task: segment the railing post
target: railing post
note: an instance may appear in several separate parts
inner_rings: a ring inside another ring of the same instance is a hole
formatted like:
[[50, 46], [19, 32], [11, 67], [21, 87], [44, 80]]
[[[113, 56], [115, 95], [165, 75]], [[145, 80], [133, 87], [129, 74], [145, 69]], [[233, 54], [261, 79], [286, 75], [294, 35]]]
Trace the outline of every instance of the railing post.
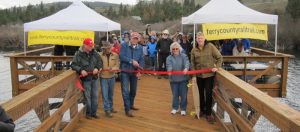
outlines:
[[18, 71], [17, 58], [14, 56], [10, 56], [10, 61], [11, 77], [12, 91], [12, 95], [13, 97], [19, 94], [19, 80]]
[[289, 57], [283, 57], [282, 62], [282, 66], [281, 81], [281, 91], [280, 96], [282, 97], [286, 97], [287, 90], [286, 89], [287, 82], [288, 66]]

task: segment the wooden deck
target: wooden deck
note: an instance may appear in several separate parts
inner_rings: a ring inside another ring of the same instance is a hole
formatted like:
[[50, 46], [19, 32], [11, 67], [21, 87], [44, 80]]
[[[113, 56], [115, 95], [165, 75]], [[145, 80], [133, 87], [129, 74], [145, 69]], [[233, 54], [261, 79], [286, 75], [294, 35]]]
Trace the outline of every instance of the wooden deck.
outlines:
[[218, 122], [211, 124], [208, 123], [204, 117], [199, 120], [189, 115], [193, 109], [192, 90], [189, 89], [188, 94], [188, 105], [187, 110], [188, 114], [185, 116], [181, 116], [180, 114], [172, 115], [170, 114], [171, 108], [171, 99], [172, 95], [168, 79], [160, 79], [160, 80], [153, 76], [144, 75], [138, 83], [138, 87], [135, 105], [139, 110], [132, 113], [136, 116], [132, 118], [126, 117], [124, 110], [122, 97], [121, 92], [120, 84], [118, 81], [116, 84], [114, 94], [114, 107], [119, 113], [114, 114], [112, 119], [105, 116], [102, 103], [102, 96], [100, 95], [98, 112], [100, 115], [100, 119], [87, 120], [84, 116], [80, 117], [79, 121], [77, 125], [73, 131], [77, 132], [94, 131], [157, 131], [225, 131]]

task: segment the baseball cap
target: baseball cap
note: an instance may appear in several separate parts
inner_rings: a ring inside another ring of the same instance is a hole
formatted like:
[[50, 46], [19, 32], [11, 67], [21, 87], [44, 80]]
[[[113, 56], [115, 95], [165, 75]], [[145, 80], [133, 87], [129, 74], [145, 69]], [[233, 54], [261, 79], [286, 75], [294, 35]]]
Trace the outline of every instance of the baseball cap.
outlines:
[[132, 32], [131, 34], [131, 38], [139, 38], [140, 36], [141, 35], [137, 32]]
[[94, 47], [94, 43], [92, 39], [90, 38], [86, 38], [85, 40], [84, 38], [83, 44], [91, 47]]

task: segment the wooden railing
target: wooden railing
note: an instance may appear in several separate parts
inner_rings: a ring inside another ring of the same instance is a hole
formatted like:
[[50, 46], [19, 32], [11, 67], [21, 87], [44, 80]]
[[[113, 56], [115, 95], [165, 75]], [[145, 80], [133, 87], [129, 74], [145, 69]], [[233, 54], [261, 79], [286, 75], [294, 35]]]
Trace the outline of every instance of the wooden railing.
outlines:
[[[274, 52], [273, 52], [256, 48], [251, 48], [251, 53], [252, 51], [253, 56], [225, 56], [223, 57], [224, 65], [223, 63], [223, 68], [233, 74], [239, 77], [246, 82], [263, 91], [274, 97], [285, 97], [287, 92], [286, 87], [287, 87], [287, 83], [288, 65], [289, 58], [293, 58], [294, 56], [286, 54], [278, 53], [275, 57]], [[253, 66], [258, 64], [267, 66], [266, 68], [260, 69], [251, 68], [247, 67], [251, 62]], [[231, 66], [233, 64], [238, 64], [243, 66], [243, 68], [239, 69], [237, 69]]]
[[[300, 130], [300, 113], [297, 111], [284, 104], [279, 103], [279, 102], [265, 93], [257, 89], [251, 85], [245, 82], [226, 71], [222, 69], [217, 72], [216, 77], [216, 83], [213, 96], [216, 103], [216, 110], [214, 110], [216, 116], [218, 121], [222, 124], [226, 131], [255, 131], [254, 127], [261, 116], [261, 118], [265, 118], [271, 123], [278, 129], [282, 131], [296, 132]], [[229, 119], [225, 119], [225, 114], [229, 115]], [[267, 126], [263, 126], [265, 131], [266, 128], [267, 130]]]
[[[63, 64], [61, 69], [57, 69], [55, 65], [55, 63], [60, 62], [64, 63], [72, 60], [72, 56], [52, 56], [53, 47], [49, 47], [47, 48], [40, 49], [38, 50], [28, 51], [25, 57], [25, 53], [20, 53], [9, 56], [10, 57], [11, 73], [12, 91], [12, 95], [15, 96], [30, 89], [35, 86], [45, 81], [58, 75], [68, 69]], [[47, 57], [47, 53], [49, 54]]]
[[[3, 107], [12, 118], [15, 121], [21, 118], [30, 111], [34, 110], [39, 119], [41, 123], [38, 127], [33, 130], [38, 131], [55, 131], [53, 132], [62, 131], [71, 131], [74, 126], [78, 122], [80, 115], [84, 109], [84, 107], [81, 109], [78, 108], [78, 103], [82, 97], [81, 92], [75, 87], [75, 83], [77, 76], [74, 71], [69, 70], [65, 72], [40, 84], [29, 90], [15, 97], [2, 105]], [[68, 122], [62, 121], [64, 114], [70, 114], [70, 119]], [[64, 99], [62, 102], [59, 101], [55, 103], [49, 103], [49, 99], [54, 100]], [[54, 113], [50, 114], [50, 109], [58, 109]], [[69, 112], [65, 111], [69, 110]]]

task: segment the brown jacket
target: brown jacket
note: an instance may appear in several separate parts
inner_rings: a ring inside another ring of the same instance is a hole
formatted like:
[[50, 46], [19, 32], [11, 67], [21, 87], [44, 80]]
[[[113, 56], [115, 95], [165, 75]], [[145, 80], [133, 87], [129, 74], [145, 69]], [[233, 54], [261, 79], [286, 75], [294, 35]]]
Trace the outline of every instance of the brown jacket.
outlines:
[[[106, 57], [108, 56], [106, 55], [101, 52], [99, 54], [101, 59], [103, 63], [103, 70], [110, 70], [108, 69], [115, 70], [119, 70], [119, 63], [120, 65], [119, 55], [113, 52], [112, 51], [109, 57], [110, 58]], [[115, 72], [103, 71], [100, 73], [100, 77], [103, 78], [111, 78], [115, 76]]]
[[[198, 47], [193, 48], [191, 52], [191, 60], [192, 70], [197, 70], [209, 68], [220, 68], [222, 64], [222, 56], [215, 46], [211, 43], [206, 43], [203, 49], [199, 49]], [[210, 77], [216, 75], [213, 73], [202, 73], [204, 74], [199, 74], [193, 75], [198, 77], [205, 78]]]

